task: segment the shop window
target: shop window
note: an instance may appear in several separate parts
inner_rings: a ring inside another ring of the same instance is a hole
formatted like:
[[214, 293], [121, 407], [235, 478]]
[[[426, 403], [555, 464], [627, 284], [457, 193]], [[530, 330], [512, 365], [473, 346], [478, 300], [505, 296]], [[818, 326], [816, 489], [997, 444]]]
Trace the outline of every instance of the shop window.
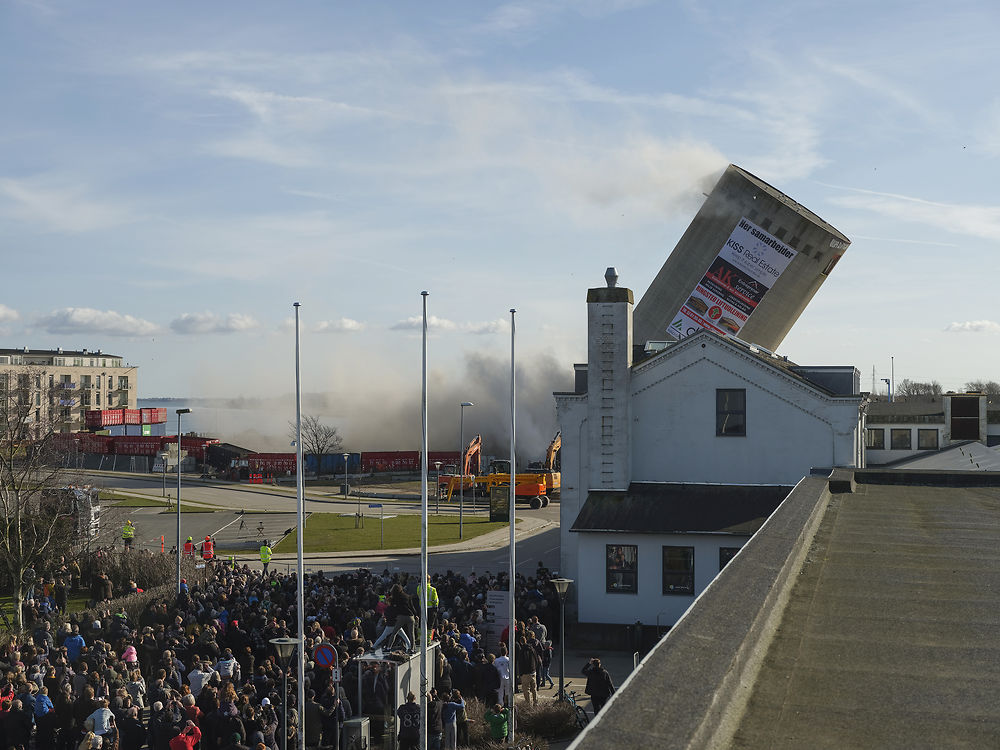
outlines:
[[740, 549], [739, 547], [720, 547], [719, 552], [719, 570], [721, 571], [736, 555]]
[[606, 593], [618, 593], [637, 594], [637, 545], [606, 545]]
[[662, 550], [663, 557], [662, 589], [664, 595], [694, 595], [694, 546], [664, 546]]

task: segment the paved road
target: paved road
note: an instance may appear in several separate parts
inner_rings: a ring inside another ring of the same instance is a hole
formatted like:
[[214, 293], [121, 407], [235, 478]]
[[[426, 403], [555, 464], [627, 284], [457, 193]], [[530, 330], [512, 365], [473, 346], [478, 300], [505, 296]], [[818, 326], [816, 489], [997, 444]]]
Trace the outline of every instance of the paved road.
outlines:
[[[182, 502], [227, 509], [208, 513], [182, 513], [181, 539], [192, 536], [196, 542], [208, 535], [214, 536], [221, 548], [246, 548], [244, 559], [257, 560], [253, 552], [263, 538], [278, 540], [296, 525], [295, 496], [286, 490], [242, 485], [210, 484], [184, 477], [182, 481]], [[559, 504], [552, 503], [546, 508], [535, 510], [519, 507], [517, 514], [527, 522], [519, 525], [515, 547], [518, 573], [531, 575], [540, 561], [554, 571], [559, 568]], [[497, 572], [508, 568], [508, 534], [500, 531], [431, 553], [431, 570], [486, 571]], [[131, 518], [137, 526], [136, 545], [159, 551], [162, 534], [164, 548], [170, 551], [176, 538], [176, 514], [156, 508], [108, 508], [104, 514], [102, 541], [121, 543], [117, 531], [126, 518]], [[336, 571], [353, 570], [360, 566], [415, 572], [420, 569], [420, 556], [414, 550], [306, 556], [306, 568], [311, 571]], [[89, 477], [96, 485], [132, 494], [161, 498], [162, 485], [159, 477], [100, 474]], [[306, 493], [306, 513], [331, 512], [355, 514], [360, 499], [339, 500]], [[370, 517], [378, 512], [367, 507], [377, 501], [396, 514], [421, 512], [419, 498], [408, 500], [387, 500], [360, 498], [361, 509]], [[272, 564], [279, 569], [294, 566], [293, 556], [276, 556]], [[477, 508], [466, 502], [466, 513], [473, 517], [487, 512], [480, 500]], [[457, 512], [456, 503], [440, 505], [442, 512]], [[177, 487], [175, 483], [167, 488], [172, 497]], [[431, 499], [430, 508], [432, 513], [436, 503]]]

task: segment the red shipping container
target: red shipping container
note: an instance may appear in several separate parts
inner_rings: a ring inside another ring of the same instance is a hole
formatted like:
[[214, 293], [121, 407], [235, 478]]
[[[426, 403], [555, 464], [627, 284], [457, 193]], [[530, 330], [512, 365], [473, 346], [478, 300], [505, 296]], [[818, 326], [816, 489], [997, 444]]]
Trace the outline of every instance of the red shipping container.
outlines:
[[136, 425], [141, 424], [141, 412], [137, 409], [123, 409], [124, 417], [124, 424], [129, 425]]

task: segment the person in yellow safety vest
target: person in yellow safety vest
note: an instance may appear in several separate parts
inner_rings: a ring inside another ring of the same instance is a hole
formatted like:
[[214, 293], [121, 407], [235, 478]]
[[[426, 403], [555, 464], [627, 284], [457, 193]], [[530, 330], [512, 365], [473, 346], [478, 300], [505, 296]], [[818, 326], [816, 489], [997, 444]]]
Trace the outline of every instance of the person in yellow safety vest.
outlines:
[[125, 551], [131, 550], [135, 533], [135, 528], [131, 520], [127, 520], [124, 525], [122, 531], [122, 537], [124, 541]]
[[[430, 577], [428, 574], [427, 582], [428, 586], [427, 593], [427, 622], [428, 632], [436, 628], [437, 622], [439, 603], [439, 596], [435, 587], [430, 584]], [[418, 600], [422, 595], [421, 586], [417, 586], [417, 592]]]
[[260, 548], [260, 557], [263, 567], [264, 575], [267, 575], [269, 563], [273, 554], [272, 550], [267, 540], [265, 540]]
[[210, 536], [206, 536], [204, 541], [201, 546], [201, 555], [204, 561], [211, 562], [214, 558], [214, 544]]
[[195, 556], [195, 546], [193, 543], [193, 539], [190, 535], [186, 541], [183, 547], [183, 556], [189, 558], [193, 559]]

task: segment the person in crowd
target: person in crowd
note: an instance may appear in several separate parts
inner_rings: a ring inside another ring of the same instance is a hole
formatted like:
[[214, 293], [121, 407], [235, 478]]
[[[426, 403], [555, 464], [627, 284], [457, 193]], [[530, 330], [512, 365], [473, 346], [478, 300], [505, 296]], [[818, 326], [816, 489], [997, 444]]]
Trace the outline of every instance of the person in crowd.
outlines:
[[583, 667], [582, 674], [587, 677], [585, 692], [591, 699], [595, 717], [614, 692], [615, 688], [611, 677], [607, 670], [603, 667], [599, 658], [594, 657]]

